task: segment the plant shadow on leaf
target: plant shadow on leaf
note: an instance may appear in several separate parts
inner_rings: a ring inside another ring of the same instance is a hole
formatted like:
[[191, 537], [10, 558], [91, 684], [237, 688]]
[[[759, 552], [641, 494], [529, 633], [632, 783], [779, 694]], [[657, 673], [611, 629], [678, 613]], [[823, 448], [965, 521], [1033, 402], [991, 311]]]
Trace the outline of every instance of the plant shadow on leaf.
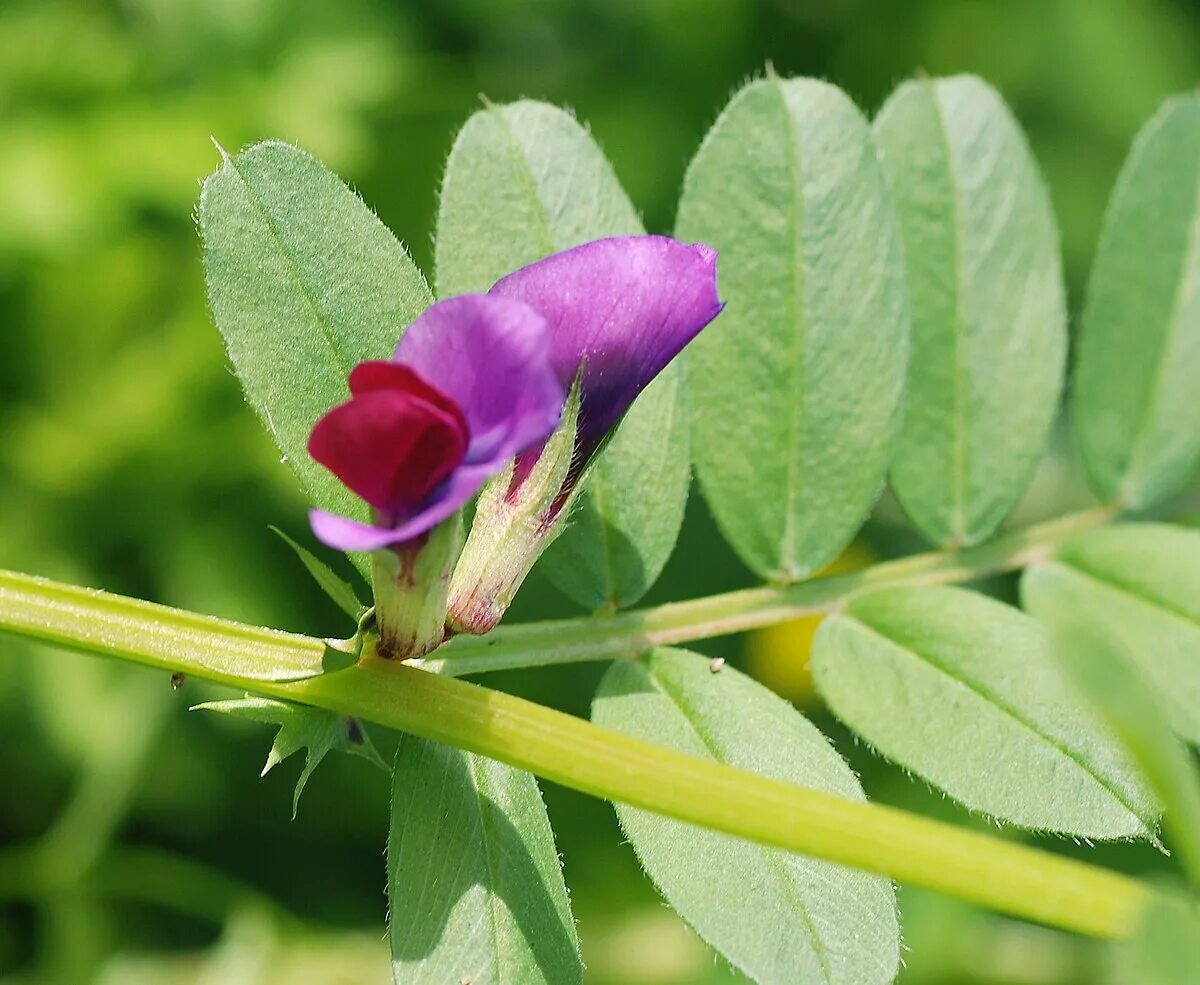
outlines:
[[549, 824], [532, 776], [450, 747], [404, 735], [397, 753], [388, 871], [392, 959], [396, 981], [413, 983], [470, 980], [476, 985], [522, 982], [568, 983], [582, 979], [578, 948]]

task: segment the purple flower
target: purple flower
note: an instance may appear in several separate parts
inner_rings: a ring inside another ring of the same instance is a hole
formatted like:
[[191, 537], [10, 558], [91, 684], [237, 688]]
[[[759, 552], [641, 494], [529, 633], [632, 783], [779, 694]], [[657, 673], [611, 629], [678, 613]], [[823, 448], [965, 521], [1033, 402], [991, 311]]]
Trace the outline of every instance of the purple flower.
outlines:
[[565, 394], [549, 363], [549, 334], [545, 320], [525, 303], [505, 298], [474, 295], [449, 299], [432, 306], [414, 322], [397, 347], [392, 361], [361, 362], [349, 376], [351, 399], [328, 412], [315, 426], [309, 439], [309, 453], [373, 508], [375, 524], [368, 524], [314, 509], [310, 515], [314, 534], [327, 545], [344, 550], [370, 551], [413, 540], [453, 514], [493, 475], [522, 450], [541, 443], [558, 426]]
[[360, 364], [350, 376], [351, 400], [333, 409], [317, 423], [310, 439], [310, 453], [374, 508], [372, 526], [317, 510], [311, 513], [314, 532], [325, 544], [345, 550], [369, 551], [410, 541], [450, 516], [515, 457], [514, 490], [528, 476], [561, 417], [565, 394], [579, 379], [580, 405], [570, 473], [545, 519], [552, 521], [586, 464], [638, 394], [723, 307], [716, 293], [716, 251], [658, 236], [605, 238], [546, 258], [504, 277], [486, 294], [451, 298], [434, 305], [413, 323], [399, 343], [392, 361]]
[[[550, 361], [560, 383], [569, 390], [582, 366], [581, 399], [572, 482], [640, 392], [723, 308], [716, 289], [716, 251], [702, 244], [687, 245], [665, 236], [625, 236], [598, 240], [545, 258], [504, 277], [490, 289], [489, 296], [518, 299], [533, 307], [547, 321], [550, 331]], [[518, 477], [531, 466], [538, 449], [532, 449], [518, 463]]]

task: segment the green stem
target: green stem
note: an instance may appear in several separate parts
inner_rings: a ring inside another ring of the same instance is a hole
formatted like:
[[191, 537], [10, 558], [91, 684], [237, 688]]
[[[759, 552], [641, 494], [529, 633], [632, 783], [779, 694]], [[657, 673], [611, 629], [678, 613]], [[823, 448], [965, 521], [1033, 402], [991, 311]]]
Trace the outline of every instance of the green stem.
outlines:
[[484, 637], [460, 636], [414, 665], [437, 673], [460, 676], [504, 669], [608, 659], [660, 645], [669, 645], [730, 634], [834, 610], [858, 594], [883, 587], [944, 584], [968, 581], [1022, 568], [1052, 552], [1057, 545], [1074, 534], [1102, 525], [1114, 517], [1112, 508], [1094, 508], [1019, 530], [976, 547], [925, 553], [878, 564], [862, 571], [786, 585], [761, 587], [589, 619], [547, 621], [500, 628]]
[[354, 716], [492, 757], [580, 791], [770, 845], [882, 874], [910, 884], [931, 888], [1008, 913], [1097, 937], [1120, 937], [1132, 931], [1148, 899], [1148, 889], [1133, 879], [1040, 851], [886, 807], [853, 802], [772, 780], [649, 744], [506, 694], [378, 658], [369, 647], [355, 667], [317, 676], [327, 644], [321, 640], [251, 628], [19, 574], [0, 572], [0, 630], [87, 652], [115, 656]]

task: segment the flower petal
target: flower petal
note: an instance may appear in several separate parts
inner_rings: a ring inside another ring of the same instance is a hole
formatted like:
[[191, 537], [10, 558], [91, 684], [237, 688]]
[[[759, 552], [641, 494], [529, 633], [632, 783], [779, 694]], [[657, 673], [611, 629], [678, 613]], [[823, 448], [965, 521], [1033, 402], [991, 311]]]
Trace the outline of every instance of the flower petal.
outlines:
[[470, 442], [465, 461], [476, 465], [489, 464], [497, 468], [525, 448], [543, 441], [558, 425], [566, 393], [551, 365], [549, 331], [543, 318], [529, 306], [518, 301], [484, 295], [466, 295], [445, 300], [432, 306], [411, 325], [396, 348], [394, 361], [408, 367], [457, 402], [467, 419]]
[[372, 525], [317, 509], [310, 510], [310, 526], [318, 540], [330, 547], [345, 551], [372, 551], [409, 541], [427, 532], [461, 508], [496, 471], [490, 463], [477, 466], [460, 466], [430, 497], [417, 511], [399, 518], [391, 525]]
[[399, 543], [401, 539], [392, 528], [378, 527], [318, 509], [311, 509], [309, 515], [311, 528], [316, 538], [329, 547], [340, 550], [369, 552]]
[[[468, 439], [461, 413], [409, 371], [386, 385], [363, 387], [364, 378], [381, 374], [370, 364], [363, 364], [351, 374], [352, 400], [333, 408], [315, 424], [308, 443], [309, 454], [336, 475], [347, 487], [377, 509], [389, 512], [405, 512], [425, 500], [463, 460]], [[438, 404], [429, 400], [430, 393], [439, 398]]]
[[663, 236], [631, 236], [598, 240], [538, 261], [501, 279], [488, 294], [523, 301], [543, 316], [551, 331], [551, 361], [560, 383], [569, 388], [582, 366], [581, 407], [577, 449], [585, 462], [640, 392], [723, 307], [716, 289], [716, 252], [703, 244], [688, 245]]

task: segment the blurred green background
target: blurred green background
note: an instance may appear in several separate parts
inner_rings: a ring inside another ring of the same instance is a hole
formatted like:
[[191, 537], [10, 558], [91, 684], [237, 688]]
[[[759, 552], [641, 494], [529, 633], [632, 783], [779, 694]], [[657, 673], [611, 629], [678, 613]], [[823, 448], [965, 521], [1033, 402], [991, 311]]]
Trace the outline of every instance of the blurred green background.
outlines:
[[[328, 635], [351, 630], [266, 525], [308, 540], [301, 499], [239, 392], [206, 309], [193, 216], [199, 181], [218, 161], [209, 135], [229, 149], [269, 136], [304, 144], [353, 184], [428, 270], [439, 172], [457, 128], [480, 103], [529, 96], [571, 106], [591, 126], [652, 230], [669, 232], [684, 166], [734, 87], [772, 61], [780, 73], [828, 77], [872, 113], [896, 82], [914, 73], [979, 72], [1001, 89], [1026, 129], [1053, 191], [1075, 310], [1109, 188], [1133, 134], [1165, 95], [1194, 86], [1200, 71], [1200, 6], [1192, 0], [1032, 0], [1013, 2], [730, 0], [448, 0], [392, 4], [383, 0], [0, 0], [0, 564], [257, 623]], [[293, 761], [257, 778], [271, 736], [264, 727], [185, 711], [217, 690], [189, 682], [176, 694], [162, 675], [1, 640], [0, 645], [0, 981], [48, 983], [378, 983], [388, 980], [383, 861], [387, 820], [386, 777], [359, 759], [333, 758], [319, 770], [289, 822]], [[548, 785], [546, 794], [575, 904], [590, 983], [678, 985], [737, 980], [657, 899], [603, 804]], [[906, 890], [901, 896], [908, 953], [902, 983], [1058, 983], [1103, 981], [1104, 948]], [[750, 668], [812, 713], [860, 772], [871, 796], [974, 824], [921, 785], [875, 762], [814, 706], [803, 671], [806, 625], [709, 646]], [[717, 539], [701, 501], [692, 502], [680, 548], [650, 601], [748, 584], [750, 578]], [[582, 715], [600, 671], [576, 666], [492, 681]], [[1054, 511], [1078, 494], [1069, 464], [1046, 469], [1028, 511]], [[518, 601], [517, 619], [571, 611], [535, 576]], [[1165, 865], [1150, 848], [1106, 847], [1101, 861], [1142, 871]], [[852, 561], [911, 546], [880, 523]]]

